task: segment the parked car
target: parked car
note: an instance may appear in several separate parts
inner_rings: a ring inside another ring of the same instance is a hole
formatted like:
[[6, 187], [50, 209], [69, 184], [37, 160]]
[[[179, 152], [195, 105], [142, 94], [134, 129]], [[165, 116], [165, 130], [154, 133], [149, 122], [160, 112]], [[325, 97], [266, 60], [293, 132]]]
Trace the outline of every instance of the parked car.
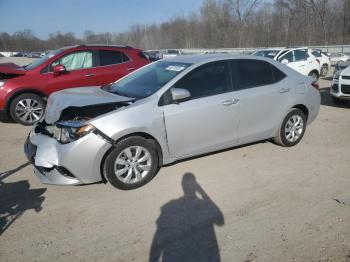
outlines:
[[150, 61], [155, 62], [153, 61], [157, 61], [163, 58], [163, 55], [161, 51], [157, 50], [148, 50], [144, 52], [148, 57]]
[[350, 57], [348, 55], [341, 53], [332, 53], [330, 58], [331, 62], [335, 63], [341, 61], [345, 62], [346, 61], [350, 59]]
[[39, 52], [31, 52], [27, 54], [27, 57], [32, 58], [40, 58], [41, 57], [41, 53]]
[[26, 53], [22, 52], [17, 52], [13, 54], [13, 57], [26, 57], [27, 56]]
[[165, 58], [175, 57], [183, 54], [181, 50], [173, 49], [169, 49], [167, 50], [163, 50], [162, 53], [162, 57]]
[[288, 147], [296, 145], [301, 141], [306, 128], [317, 116], [320, 105], [320, 96], [317, 84], [311, 78], [303, 76], [286, 66], [273, 60], [258, 57], [226, 55], [191, 55], [160, 60], [146, 66], [110, 85], [101, 88], [97, 87], [69, 89], [54, 93], [49, 97], [45, 117], [30, 133], [25, 145], [25, 153], [34, 166], [35, 173], [43, 183], [73, 185], [96, 182], [106, 179], [114, 186], [121, 189], [132, 189], [142, 186], [151, 180], [161, 166], [178, 160], [243, 144], [272, 138], [277, 144]]
[[66, 88], [86, 86], [99, 86], [108, 84], [115, 81], [129, 73], [149, 63], [149, 61], [139, 49], [123, 46], [89, 46], [82, 45], [62, 48], [47, 54], [24, 68], [12, 63], [6, 63], [0, 64], [0, 114], [5, 117], [10, 116], [15, 121], [24, 125], [31, 125], [38, 121], [43, 116], [46, 97], [52, 93]]
[[311, 50], [306, 48], [286, 48], [282, 49], [274, 48], [268, 49], [258, 50], [251, 55], [257, 56], [261, 56], [270, 58], [280, 62], [287, 65], [303, 75], [309, 76], [318, 81], [320, 74], [320, 63], [316, 59]]
[[331, 64], [330, 57], [325, 54], [322, 50], [312, 50], [312, 54], [315, 56], [321, 67], [320, 72], [320, 76], [325, 76], [327, 75], [329, 70], [331, 66]]
[[330, 93], [335, 104], [347, 104], [350, 99], [350, 60], [346, 62], [338, 62], [335, 66], [335, 68], [332, 83], [330, 90]]

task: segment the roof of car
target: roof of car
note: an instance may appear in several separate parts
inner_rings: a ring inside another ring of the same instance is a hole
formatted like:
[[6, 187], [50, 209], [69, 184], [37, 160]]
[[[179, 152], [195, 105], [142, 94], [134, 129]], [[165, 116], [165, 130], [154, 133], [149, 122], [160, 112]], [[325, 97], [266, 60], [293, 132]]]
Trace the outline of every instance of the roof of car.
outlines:
[[271, 59], [267, 59], [263, 57], [259, 57], [248, 55], [243, 55], [223, 54], [198, 54], [196, 55], [185, 55], [179, 56], [163, 59], [163, 60], [176, 62], [185, 63], [190, 63], [194, 64], [198, 63], [209, 62], [218, 60], [231, 59], [252, 59], [259, 60], [272, 61]]

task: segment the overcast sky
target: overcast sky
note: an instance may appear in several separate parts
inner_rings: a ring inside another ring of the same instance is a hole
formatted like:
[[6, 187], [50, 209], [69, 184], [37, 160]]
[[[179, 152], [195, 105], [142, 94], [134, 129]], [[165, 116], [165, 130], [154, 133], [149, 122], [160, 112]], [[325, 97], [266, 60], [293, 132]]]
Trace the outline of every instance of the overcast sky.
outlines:
[[5, 32], [12, 33], [20, 30], [29, 29], [33, 31], [35, 35], [43, 39], [47, 38], [49, 33], [58, 31], [65, 32], [74, 32], [78, 37], [82, 36], [85, 30], [91, 30], [95, 32], [119, 32], [126, 31], [132, 24], [146, 24], [163, 22], [176, 15], [188, 14], [194, 11], [198, 11], [201, 5], [204, 0], [54, 0], [0, 0], [0, 32]]

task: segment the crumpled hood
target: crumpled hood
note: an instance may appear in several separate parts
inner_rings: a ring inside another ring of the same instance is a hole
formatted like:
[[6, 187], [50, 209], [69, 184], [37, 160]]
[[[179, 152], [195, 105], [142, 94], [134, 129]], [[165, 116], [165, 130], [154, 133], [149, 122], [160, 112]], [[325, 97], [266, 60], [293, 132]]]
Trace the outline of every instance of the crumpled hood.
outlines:
[[0, 73], [11, 74], [15, 74], [22, 75], [26, 74], [26, 70], [24, 68], [17, 65], [13, 63], [1, 63], [0, 66]]
[[108, 92], [103, 90], [98, 86], [90, 87], [75, 88], [67, 89], [60, 91], [54, 93], [49, 96], [46, 108], [45, 115], [45, 119], [46, 123], [51, 124], [55, 122], [60, 119], [61, 113], [63, 110], [69, 107], [80, 107], [96, 105], [112, 103], [119, 102], [124, 102], [133, 101], [134, 99], [127, 97], [119, 96]]

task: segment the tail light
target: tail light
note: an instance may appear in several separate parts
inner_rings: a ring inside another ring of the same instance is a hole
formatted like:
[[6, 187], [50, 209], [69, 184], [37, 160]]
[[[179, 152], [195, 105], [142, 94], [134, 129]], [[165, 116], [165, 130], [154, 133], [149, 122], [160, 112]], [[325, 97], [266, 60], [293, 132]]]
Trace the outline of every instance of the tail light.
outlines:
[[320, 60], [318, 59], [315, 60], [320, 64]]
[[310, 84], [316, 89], [319, 90], [319, 84], [315, 81]]

